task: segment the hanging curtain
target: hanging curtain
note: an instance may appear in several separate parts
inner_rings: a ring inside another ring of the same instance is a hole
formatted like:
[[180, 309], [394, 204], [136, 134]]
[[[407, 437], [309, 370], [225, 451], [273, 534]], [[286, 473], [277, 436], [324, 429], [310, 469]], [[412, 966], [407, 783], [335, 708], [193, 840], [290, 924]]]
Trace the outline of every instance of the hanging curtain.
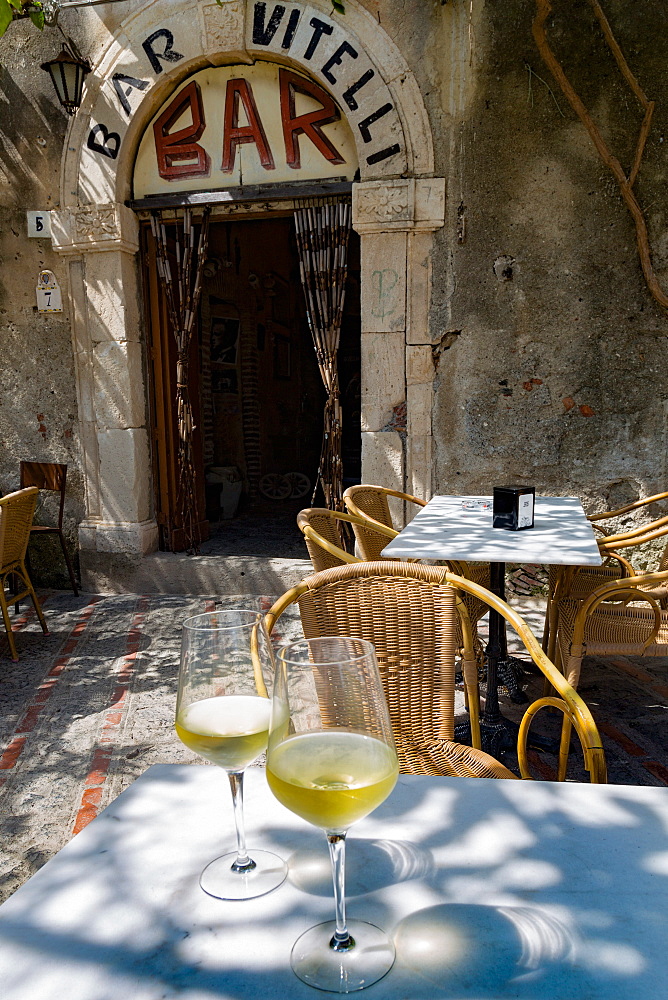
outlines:
[[[166, 224], [159, 209], [151, 212], [151, 226], [156, 245], [157, 270], [164, 290], [168, 313], [177, 348], [176, 391], [178, 437], [176, 518], [183, 526], [187, 552], [195, 555], [199, 550], [199, 543], [196, 483], [193, 449], [193, 415], [189, 389], [189, 363], [191, 342], [201, 291], [202, 271], [207, 254], [210, 207], [205, 206], [200, 226], [193, 225], [191, 209], [185, 208], [182, 219]], [[168, 229], [174, 244], [168, 245]]]
[[[337, 358], [342, 320], [347, 269], [347, 253], [351, 222], [351, 204], [342, 202], [294, 209], [301, 278], [305, 294], [308, 321], [313, 340], [320, 373], [327, 392], [327, 399], [324, 410], [323, 440], [316, 484], [320, 483], [324, 493], [326, 506], [333, 510], [342, 510], [343, 477], [342, 462], [342, 425]], [[315, 490], [311, 503], [315, 502]]]

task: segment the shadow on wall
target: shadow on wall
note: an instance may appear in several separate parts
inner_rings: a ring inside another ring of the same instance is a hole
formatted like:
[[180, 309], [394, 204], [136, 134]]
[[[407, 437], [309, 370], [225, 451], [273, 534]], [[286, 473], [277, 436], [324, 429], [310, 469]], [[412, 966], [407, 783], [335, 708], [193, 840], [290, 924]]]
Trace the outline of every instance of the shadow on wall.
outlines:
[[21, 211], [26, 197], [36, 197], [43, 202], [51, 192], [51, 170], [44, 169], [48, 166], [55, 167], [56, 194], [59, 163], [59, 156], [54, 159], [54, 149], [61, 150], [68, 119], [56, 101], [50, 101], [44, 94], [38, 93], [32, 98], [16, 84], [9, 70], [0, 64], [0, 98], [4, 104], [0, 129], [0, 168], [21, 198]]

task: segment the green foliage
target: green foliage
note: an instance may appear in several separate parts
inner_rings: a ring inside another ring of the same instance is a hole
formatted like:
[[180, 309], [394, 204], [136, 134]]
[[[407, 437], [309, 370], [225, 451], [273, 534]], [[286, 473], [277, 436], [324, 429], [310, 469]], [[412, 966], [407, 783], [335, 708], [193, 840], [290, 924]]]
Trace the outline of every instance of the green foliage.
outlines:
[[13, 18], [12, 8], [7, 0], [0, 0], [0, 35], [3, 35], [7, 29]]
[[27, 18], [40, 30], [44, 28], [45, 16], [41, 0], [0, 0], [0, 36], [4, 35], [13, 20]]
[[343, 15], [345, 14], [345, 10], [344, 3], [340, 0], [332, 0], [332, 4], [334, 12]]

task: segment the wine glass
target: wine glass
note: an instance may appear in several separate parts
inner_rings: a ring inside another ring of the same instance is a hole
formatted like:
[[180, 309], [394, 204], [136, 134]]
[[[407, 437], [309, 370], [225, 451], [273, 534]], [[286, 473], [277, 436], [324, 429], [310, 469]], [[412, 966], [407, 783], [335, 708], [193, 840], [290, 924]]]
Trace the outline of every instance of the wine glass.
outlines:
[[344, 877], [345, 836], [350, 825], [370, 813], [392, 792], [398, 776], [398, 763], [388, 713], [373, 645], [361, 638], [327, 637], [297, 641], [279, 650], [275, 677], [266, 771], [269, 788], [283, 805], [327, 833], [333, 874], [336, 920], [311, 927], [295, 942], [290, 961], [295, 974], [306, 983], [323, 990], [345, 993], [364, 988], [382, 978], [393, 965], [395, 952], [391, 939], [380, 928], [360, 920], [346, 921]]
[[287, 876], [287, 867], [283, 860], [268, 851], [253, 850], [252, 859], [246, 849], [243, 813], [243, 776], [245, 768], [266, 749], [271, 705], [266, 684], [271, 683], [273, 656], [261, 613], [249, 610], [233, 609], [201, 614], [187, 619], [183, 625], [175, 726], [179, 738], [187, 747], [227, 772], [231, 787], [236, 828], [237, 850], [213, 860], [201, 873], [200, 885], [210, 896], [231, 900], [247, 899], [266, 894], [281, 884]]

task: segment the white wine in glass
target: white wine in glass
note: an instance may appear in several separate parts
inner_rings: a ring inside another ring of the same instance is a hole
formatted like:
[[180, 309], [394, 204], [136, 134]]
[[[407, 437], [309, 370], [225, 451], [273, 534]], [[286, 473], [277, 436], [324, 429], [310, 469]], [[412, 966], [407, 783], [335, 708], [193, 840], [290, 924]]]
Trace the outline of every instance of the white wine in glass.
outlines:
[[394, 945], [386, 933], [376, 926], [360, 920], [347, 921], [345, 909], [344, 861], [347, 828], [373, 811], [393, 791], [398, 775], [398, 764], [390, 722], [373, 646], [364, 640], [344, 637], [325, 637], [292, 643], [280, 649], [275, 677], [267, 761], [267, 779], [274, 796], [290, 810], [326, 832], [332, 865], [336, 919], [308, 929], [295, 943], [291, 957], [292, 969], [301, 980], [322, 990], [347, 993], [367, 987], [386, 975], [394, 962]]
[[266, 749], [271, 707], [267, 689], [273, 675], [273, 657], [261, 614], [255, 611], [232, 609], [198, 615], [185, 620], [183, 627], [175, 726], [178, 737], [187, 747], [227, 772], [231, 786], [237, 837], [237, 850], [213, 860], [200, 875], [200, 886], [210, 895], [223, 899], [248, 899], [263, 895], [279, 886], [286, 879], [287, 867], [279, 857], [267, 851], [253, 850], [251, 858], [246, 849], [243, 813], [243, 772]]

